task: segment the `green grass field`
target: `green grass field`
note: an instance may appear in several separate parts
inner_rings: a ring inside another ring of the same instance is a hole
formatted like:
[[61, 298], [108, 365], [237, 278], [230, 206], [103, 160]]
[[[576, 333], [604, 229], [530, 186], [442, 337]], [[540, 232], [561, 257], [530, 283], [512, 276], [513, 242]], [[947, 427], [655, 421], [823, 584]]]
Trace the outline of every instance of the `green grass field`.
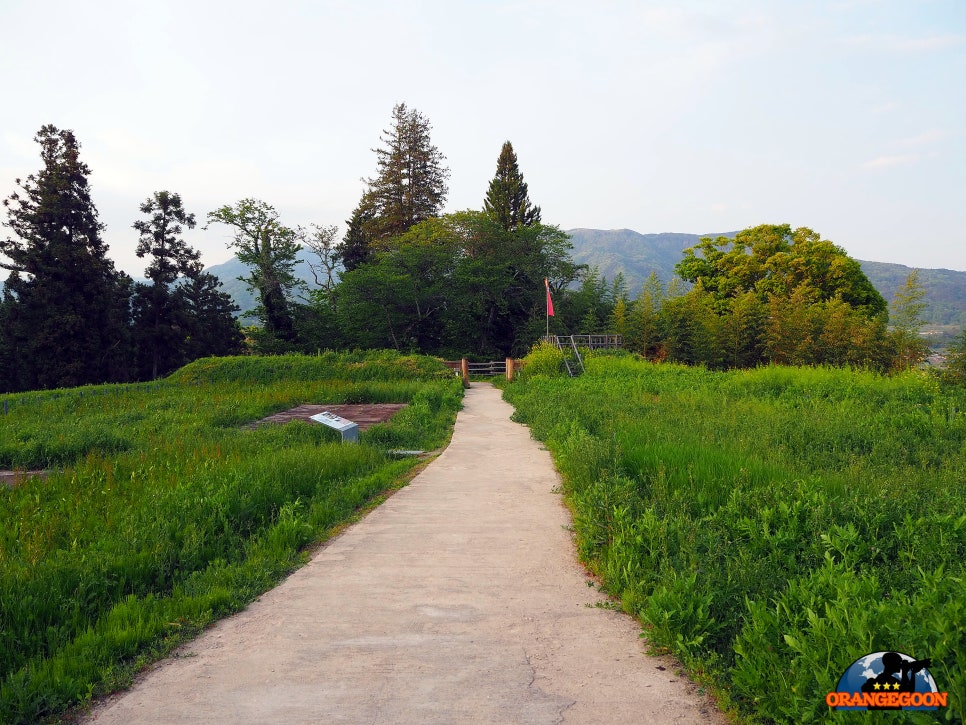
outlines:
[[[55, 718], [94, 696], [127, 684], [138, 667], [169, 650], [216, 618], [238, 610], [302, 562], [306, 547], [320, 541], [376, 497], [399, 485], [418, 462], [387, 455], [391, 449], [436, 449], [447, 442], [463, 392], [459, 382], [438, 360], [386, 353], [199, 360], [157, 384], [102, 387], [5, 396], [7, 414], [0, 418], [0, 468], [51, 468], [48, 479], [0, 489], [0, 723], [36, 722]], [[249, 430], [240, 426], [302, 403], [353, 403], [357, 402], [404, 402], [410, 404], [390, 421], [362, 433], [360, 445], [342, 445], [336, 432], [322, 426], [298, 422]]]
[[[565, 480], [564, 491], [574, 515], [580, 554], [627, 610], [641, 618], [652, 646], [672, 650], [699, 680], [716, 691], [723, 706], [748, 722], [819, 722], [831, 716], [824, 697], [856, 658], [883, 649], [932, 659], [931, 671], [941, 689], [949, 692], [949, 709], [938, 714], [904, 712], [905, 722], [962, 721], [966, 693], [966, 393], [916, 373], [890, 377], [839, 369], [768, 368], [728, 372], [647, 363], [626, 355], [590, 357], [587, 374], [576, 379], [538, 373], [554, 371], [541, 351], [529, 374], [505, 389], [517, 415], [550, 449]], [[835, 721], [865, 721], [866, 713], [835, 713]]]

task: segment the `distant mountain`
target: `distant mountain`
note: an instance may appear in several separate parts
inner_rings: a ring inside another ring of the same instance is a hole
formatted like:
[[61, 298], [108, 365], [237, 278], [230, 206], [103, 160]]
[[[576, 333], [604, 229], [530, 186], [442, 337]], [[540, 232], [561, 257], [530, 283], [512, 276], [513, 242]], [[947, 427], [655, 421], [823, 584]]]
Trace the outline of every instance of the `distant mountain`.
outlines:
[[572, 256], [576, 262], [597, 268], [604, 277], [612, 281], [619, 272], [623, 273], [632, 297], [636, 297], [640, 291], [646, 278], [654, 271], [665, 285], [675, 276], [674, 266], [682, 259], [683, 250], [697, 244], [702, 236], [719, 236], [734, 237], [737, 232], [704, 234], [704, 235], [678, 233], [643, 234], [629, 229], [603, 230], [577, 228], [568, 230], [573, 246]]
[[[678, 233], [642, 234], [629, 229], [601, 230], [579, 228], [568, 230], [573, 246], [573, 257], [577, 262], [597, 267], [602, 275], [612, 281], [619, 271], [623, 273], [632, 297], [638, 294], [646, 278], [654, 271], [665, 284], [675, 275], [674, 267], [682, 258], [683, 250], [698, 243], [701, 237], [733, 236], [737, 233], [682, 234]], [[928, 306], [923, 318], [931, 325], [966, 328], [966, 272], [943, 269], [920, 269], [920, 282], [926, 292], [925, 300]], [[891, 301], [913, 268], [897, 264], [858, 260], [868, 278], [887, 301]]]
[[[924, 317], [929, 324], [938, 325], [950, 325], [961, 329], [966, 327], [966, 272], [943, 269], [919, 269], [919, 281], [926, 293], [924, 300], [928, 305]], [[897, 290], [905, 284], [908, 275], [914, 268], [898, 264], [859, 260], [865, 274], [873, 284], [889, 302], [893, 299]]]
[[[578, 228], [567, 230], [573, 245], [572, 257], [579, 263], [598, 268], [599, 272], [611, 282], [622, 271], [631, 295], [635, 298], [652, 270], [666, 284], [675, 276], [674, 267], [681, 260], [683, 250], [698, 243], [702, 236], [733, 237], [737, 232], [698, 234], [671, 233], [641, 234], [630, 229], [604, 230]], [[938, 269], [920, 269], [920, 281], [926, 292], [927, 309], [924, 317], [930, 325], [966, 328], [966, 272]], [[891, 301], [912, 269], [903, 265], [859, 260], [865, 274], [887, 301]], [[235, 258], [206, 269], [222, 281], [225, 290], [232, 296], [243, 312], [252, 310], [256, 304], [255, 298], [237, 278], [248, 274], [248, 269]], [[303, 252], [296, 268], [296, 275], [312, 288], [315, 284]]]
[[[239, 278], [250, 274], [249, 268], [238, 260], [237, 257], [233, 257], [226, 262], [208, 267], [205, 271], [211, 273], [221, 281], [224, 291], [230, 295], [241, 310], [240, 316], [247, 319], [245, 313], [252, 311], [257, 304], [256, 297]], [[303, 250], [299, 255], [295, 270], [296, 277], [307, 283], [311, 289], [315, 287], [314, 279], [306, 259], [307, 252]]]

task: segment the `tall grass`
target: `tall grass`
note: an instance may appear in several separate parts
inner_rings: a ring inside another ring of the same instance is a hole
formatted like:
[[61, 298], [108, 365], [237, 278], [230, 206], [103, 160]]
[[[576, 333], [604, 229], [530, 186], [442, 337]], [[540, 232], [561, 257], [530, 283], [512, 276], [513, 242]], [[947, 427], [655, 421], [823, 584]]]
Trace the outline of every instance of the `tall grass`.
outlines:
[[[101, 396], [69, 391], [10, 409], [0, 433], [0, 466], [57, 467], [47, 479], [0, 491], [0, 722], [36, 722], [125, 682], [142, 662], [173, 646], [215, 618], [238, 609], [298, 564], [301, 549], [350, 517], [364, 503], [393, 485], [415, 462], [392, 460], [385, 452], [389, 447], [436, 448], [447, 440], [461, 396], [461, 386], [444, 366], [430, 359], [380, 354], [368, 358], [362, 355], [204, 360], [188, 366], [154, 389], [122, 389]], [[391, 421], [363, 433], [360, 445], [340, 445], [336, 431], [300, 422], [249, 430], [239, 426], [300, 403], [405, 402], [410, 405]]]
[[652, 365], [630, 357], [590, 358], [587, 374], [576, 380], [537, 376], [509, 385], [506, 394], [517, 414], [554, 453], [573, 509], [580, 553], [627, 609], [643, 620], [651, 643], [674, 651], [695, 674], [714, 684], [724, 702], [752, 722], [814, 722], [830, 717], [824, 699], [848, 665], [863, 654], [892, 649], [932, 659], [931, 673], [950, 694], [950, 708], [940, 716], [960, 720], [966, 700], [966, 587], [966, 476], [966, 397], [962, 389], [942, 389], [935, 380], [914, 373], [889, 378], [841, 369], [768, 368], [720, 373], [674, 365]]

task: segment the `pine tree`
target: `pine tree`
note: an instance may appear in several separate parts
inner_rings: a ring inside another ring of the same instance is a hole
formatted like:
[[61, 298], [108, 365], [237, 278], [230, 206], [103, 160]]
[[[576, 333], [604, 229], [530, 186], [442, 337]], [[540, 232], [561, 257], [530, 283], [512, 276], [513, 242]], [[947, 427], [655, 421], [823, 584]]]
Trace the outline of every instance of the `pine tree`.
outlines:
[[541, 208], [532, 206], [528, 194], [528, 188], [519, 169], [516, 155], [510, 142], [506, 141], [503, 145], [498, 159], [495, 177], [490, 182], [484, 202], [484, 211], [495, 217], [504, 228], [509, 230], [522, 226], [530, 226], [541, 222]]
[[367, 225], [374, 241], [380, 241], [400, 235], [417, 223], [436, 216], [440, 213], [448, 192], [447, 180], [450, 172], [444, 165], [445, 157], [430, 141], [431, 124], [422, 114], [400, 102], [393, 108], [393, 122], [391, 128], [384, 131], [381, 137], [384, 147], [373, 150], [377, 155], [377, 177], [367, 180], [368, 190], [362, 200], [368, 196], [372, 206], [373, 218]]
[[239, 309], [227, 292], [222, 291], [222, 284], [214, 275], [204, 272], [202, 263], [195, 261], [187, 265], [182, 281], [174, 292], [175, 303], [182, 315], [182, 323], [185, 333], [184, 356], [186, 362], [200, 357], [234, 355], [243, 351], [243, 337], [235, 314]]
[[3, 346], [15, 351], [7, 374], [9, 387], [22, 389], [59, 387], [128, 379], [130, 360], [129, 300], [131, 292], [131, 278], [115, 270], [101, 235], [103, 228], [90, 195], [88, 166], [79, 159], [80, 145], [72, 131], [45, 125], [34, 138], [41, 147], [42, 170], [16, 182], [21, 190], [4, 200], [9, 226], [16, 237], [0, 240], [0, 253], [7, 258], [0, 266], [12, 272], [6, 286], [10, 295], [3, 332]]
[[199, 259], [200, 254], [179, 237], [184, 227], [194, 229], [195, 217], [184, 210], [180, 195], [166, 191], [159, 191], [140, 205], [140, 211], [150, 219], [136, 221], [132, 227], [141, 234], [135, 253], [140, 257], [150, 256], [151, 261], [145, 272], [152, 285], [138, 285], [134, 303], [135, 319], [135, 337], [140, 376], [155, 379], [181, 365], [185, 355], [184, 346], [185, 332], [173, 294], [173, 286], [190, 265]]

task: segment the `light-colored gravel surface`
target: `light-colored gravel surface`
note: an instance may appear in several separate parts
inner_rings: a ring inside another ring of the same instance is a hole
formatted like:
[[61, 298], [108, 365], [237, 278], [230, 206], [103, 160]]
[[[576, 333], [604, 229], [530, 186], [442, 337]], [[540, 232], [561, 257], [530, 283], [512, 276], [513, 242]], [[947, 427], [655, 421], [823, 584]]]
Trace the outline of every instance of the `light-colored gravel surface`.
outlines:
[[318, 552], [311, 562], [241, 613], [221, 622], [138, 680], [133, 689], [98, 705], [89, 721], [104, 723], [721, 723], [725, 720], [677, 671], [670, 660], [645, 656], [637, 623], [626, 615], [593, 605], [602, 600], [575, 559], [567, 511], [555, 490], [560, 483], [548, 453], [530, 438], [528, 429], [509, 420], [512, 409], [490, 385], [476, 384], [467, 393], [451, 445], [406, 487]]

